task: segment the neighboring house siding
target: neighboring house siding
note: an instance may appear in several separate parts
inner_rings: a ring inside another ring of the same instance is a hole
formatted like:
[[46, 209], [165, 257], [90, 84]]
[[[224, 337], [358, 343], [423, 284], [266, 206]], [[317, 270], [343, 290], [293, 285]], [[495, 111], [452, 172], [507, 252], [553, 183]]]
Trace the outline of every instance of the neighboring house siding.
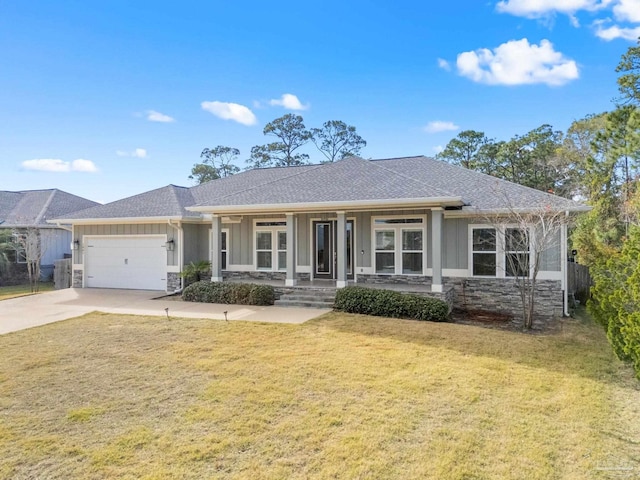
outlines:
[[72, 239], [71, 232], [60, 229], [41, 229], [41, 242], [44, 252], [41, 262], [42, 265], [53, 265], [55, 260], [64, 258], [64, 254], [70, 254], [71, 250], [70, 246]]
[[[175, 228], [167, 224], [115, 224], [113, 225], [77, 225], [74, 230], [75, 238], [80, 240], [81, 246], [84, 235], [96, 235], [100, 236], [117, 235], [152, 235], [165, 234], [169, 238], [175, 239], [175, 247], [174, 251], [167, 252], [167, 266], [178, 266], [179, 239]], [[74, 251], [74, 264], [82, 264], [82, 250]]]

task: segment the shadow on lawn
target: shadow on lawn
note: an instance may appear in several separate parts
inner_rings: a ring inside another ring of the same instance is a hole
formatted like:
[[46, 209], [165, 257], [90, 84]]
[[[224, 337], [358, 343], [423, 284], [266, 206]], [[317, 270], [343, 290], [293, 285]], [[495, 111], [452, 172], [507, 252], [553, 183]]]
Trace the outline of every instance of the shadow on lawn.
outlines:
[[514, 332], [461, 324], [425, 322], [410, 320], [384, 318], [334, 312], [306, 324], [319, 324], [337, 331], [363, 335], [438, 349], [453, 350], [464, 356], [489, 357], [520, 365], [588, 378], [594, 380], [639, 389], [640, 384], [629, 376], [630, 370], [614, 356], [601, 327], [588, 318], [564, 319], [558, 332], [545, 335]]

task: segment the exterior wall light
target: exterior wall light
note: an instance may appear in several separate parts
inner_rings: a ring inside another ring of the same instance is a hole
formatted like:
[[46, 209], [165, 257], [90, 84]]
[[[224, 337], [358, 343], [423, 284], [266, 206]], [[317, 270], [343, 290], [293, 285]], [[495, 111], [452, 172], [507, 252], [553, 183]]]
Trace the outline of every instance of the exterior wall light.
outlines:
[[80, 243], [78, 239], [75, 239], [71, 244], [71, 249], [75, 251], [79, 250], [80, 248]]
[[165, 245], [166, 245], [167, 251], [174, 251], [175, 245], [175, 243], [173, 239], [172, 239], [168, 241], [167, 241]]

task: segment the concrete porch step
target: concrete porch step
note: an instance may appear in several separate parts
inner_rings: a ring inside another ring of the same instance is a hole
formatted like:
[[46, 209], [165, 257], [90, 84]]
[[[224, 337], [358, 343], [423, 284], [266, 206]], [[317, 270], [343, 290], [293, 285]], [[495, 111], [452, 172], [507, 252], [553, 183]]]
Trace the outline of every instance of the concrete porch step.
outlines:
[[333, 303], [335, 300], [335, 293], [330, 294], [320, 293], [315, 294], [309, 293], [292, 293], [290, 294], [285, 294], [280, 297], [280, 299], [285, 299], [291, 301], [315, 301], [328, 302]]
[[275, 300], [274, 305], [282, 307], [297, 307], [306, 308], [333, 309], [333, 300], [329, 301], [302, 300], [294, 300], [284, 299]]

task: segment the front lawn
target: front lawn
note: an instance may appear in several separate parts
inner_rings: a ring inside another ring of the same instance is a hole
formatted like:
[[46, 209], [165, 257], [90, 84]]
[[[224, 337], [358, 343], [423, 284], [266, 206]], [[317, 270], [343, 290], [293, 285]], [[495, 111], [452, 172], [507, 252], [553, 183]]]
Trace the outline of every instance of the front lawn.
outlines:
[[177, 478], [287, 479], [326, 478], [481, 479], [621, 478], [619, 474], [640, 474], [638, 409], [640, 390], [630, 370], [613, 359], [602, 330], [586, 319], [565, 321], [562, 332], [544, 337], [460, 325], [398, 320], [333, 313], [302, 325], [288, 325], [94, 314], [0, 337], [0, 478], [132, 478], [154, 479]]
[[[3, 300], [11, 298], [19, 297], [32, 294], [30, 285], [26, 284], [27, 285], [4, 286], [0, 287], [0, 300]], [[39, 285], [39, 293], [50, 291], [54, 290], [54, 284], [51, 282], [41, 282]]]

